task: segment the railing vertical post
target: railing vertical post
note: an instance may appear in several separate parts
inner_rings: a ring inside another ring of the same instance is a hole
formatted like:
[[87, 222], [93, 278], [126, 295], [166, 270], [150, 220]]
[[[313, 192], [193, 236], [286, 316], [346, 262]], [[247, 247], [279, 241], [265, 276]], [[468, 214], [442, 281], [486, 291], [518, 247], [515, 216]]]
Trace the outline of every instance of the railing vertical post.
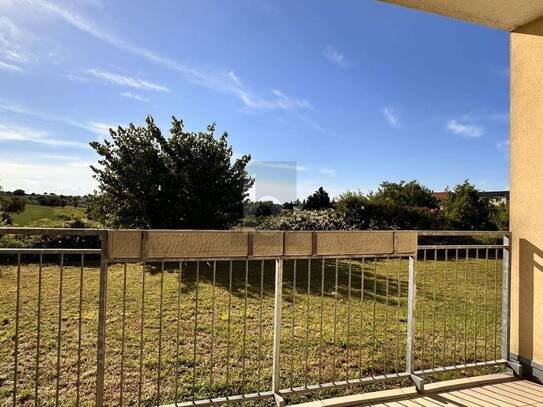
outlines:
[[108, 269], [107, 249], [108, 247], [108, 235], [107, 230], [100, 234], [101, 244], [100, 270], [99, 291], [98, 330], [97, 346], [96, 379], [96, 407], [102, 407], [104, 404], [104, 381], [105, 359], [105, 340], [106, 318], [107, 275]]
[[278, 406], [284, 406], [284, 401], [280, 394], [280, 354], [281, 332], [282, 293], [283, 269], [284, 262], [282, 258], [275, 261], [275, 286], [274, 309], [273, 343], [273, 356], [272, 379], [272, 390], [274, 394], [275, 401]]
[[414, 374], [415, 369], [414, 364], [415, 323], [416, 301], [416, 272], [417, 252], [409, 256], [408, 281], [408, 307], [407, 330], [406, 357], [406, 370], [410, 375], [418, 391], [423, 391], [424, 387], [422, 378]]
[[503, 248], [502, 293], [502, 330], [501, 353], [501, 358], [506, 361], [510, 361], [510, 309], [511, 287], [511, 276], [510, 269], [511, 265], [510, 246], [510, 238], [508, 235], [504, 235], [503, 240]]

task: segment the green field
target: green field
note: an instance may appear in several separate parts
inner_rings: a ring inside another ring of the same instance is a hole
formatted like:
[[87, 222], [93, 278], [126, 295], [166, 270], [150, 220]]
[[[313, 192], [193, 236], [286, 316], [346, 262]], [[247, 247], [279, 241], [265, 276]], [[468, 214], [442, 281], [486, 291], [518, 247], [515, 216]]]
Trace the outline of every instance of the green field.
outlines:
[[39, 221], [44, 219], [57, 220], [68, 217], [80, 217], [85, 215], [85, 208], [83, 207], [74, 208], [73, 206], [59, 207], [35, 205], [27, 204], [23, 213], [13, 215], [14, 226], [27, 226], [31, 224], [39, 224]]
[[[160, 377], [160, 403], [173, 403], [176, 392], [182, 402], [209, 397], [210, 392], [220, 396], [270, 390], [274, 286], [274, 262], [265, 261], [263, 274], [260, 261], [250, 261], [246, 283], [245, 262], [233, 262], [231, 292], [228, 262], [217, 262], [214, 280], [212, 263], [201, 262], [197, 282], [195, 263], [184, 264], [179, 285], [178, 264], [168, 264], [163, 274], [157, 264], [143, 272], [142, 264], [128, 265], [126, 271], [126, 296], [123, 296], [124, 270], [122, 265], [110, 265], [107, 304], [106, 377], [106, 405], [118, 405], [121, 392], [121, 356], [124, 351], [122, 392], [125, 405], [137, 404], [141, 379], [143, 405], [156, 404]], [[297, 261], [295, 280], [293, 261], [286, 261], [283, 286], [281, 388], [364, 377], [404, 370], [407, 309], [407, 259], [391, 261], [340, 261], [336, 274], [335, 260], [326, 260], [323, 279], [322, 261], [312, 261], [310, 271], [307, 261]], [[467, 263], [440, 260], [418, 265], [416, 360], [416, 369], [496, 358], [499, 354], [501, 309], [501, 261], [468, 259]], [[80, 269], [76, 263], [64, 266], [61, 313], [60, 372], [58, 379], [61, 405], [75, 405], [78, 377], [78, 340]], [[58, 265], [48, 264], [42, 271], [39, 382], [40, 405], [53, 405], [57, 379], [56, 370], [60, 272]], [[33, 404], [36, 361], [36, 322], [38, 271], [36, 264], [24, 264], [21, 269], [20, 324], [18, 397], [22, 406]], [[99, 269], [89, 263], [83, 274], [81, 367], [79, 371], [81, 404], [92, 405], [95, 380], [96, 343]], [[1, 404], [9, 404], [12, 396], [13, 355], [15, 332], [16, 266], [0, 266], [0, 395]], [[143, 339], [141, 343], [142, 291], [143, 276], [145, 277]], [[125, 301], [125, 348], [121, 346], [123, 327], [123, 297]], [[365, 387], [370, 391], [396, 385], [380, 383]], [[198, 313], [194, 307], [196, 295], [199, 300]], [[345, 394], [334, 389], [328, 395]]]

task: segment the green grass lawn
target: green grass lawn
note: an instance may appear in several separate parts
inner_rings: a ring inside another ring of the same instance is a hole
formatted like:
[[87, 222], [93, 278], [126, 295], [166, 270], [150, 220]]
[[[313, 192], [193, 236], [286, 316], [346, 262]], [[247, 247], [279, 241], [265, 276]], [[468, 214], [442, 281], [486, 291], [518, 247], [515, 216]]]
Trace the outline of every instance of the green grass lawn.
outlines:
[[[178, 265], [168, 264], [162, 275], [159, 265], [149, 266], [144, 275], [141, 263], [127, 265], [125, 307], [125, 345], [122, 349], [124, 267], [111, 264], [109, 271], [107, 306], [106, 377], [106, 405], [118, 405], [121, 391], [121, 355], [124, 351], [122, 391], [125, 405], [137, 404], [140, 379], [142, 386], [142, 400], [146, 406], [156, 404], [160, 377], [160, 403], [174, 403], [176, 393], [181, 401], [249, 392], [270, 390], [272, 364], [274, 280], [273, 261], [260, 262], [251, 260], [245, 284], [245, 262], [234, 262], [231, 292], [228, 262], [217, 262], [214, 285], [212, 263], [201, 262], [197, 284], [195, 263], [184, 265], [179, 286]], [[326, 260], [323, 279], [321, 260], [312, 261], [310, 271], [307, 261], [297, 261], [295, 280], [293, 261], [286, 261], [283, 286], [281, 388], [364, 377], [404, 370], [407, 309], [407, 260], [391, 259], [387, 266], [387, 261], [340, 261], [336, 279], [335, 260]], [[468, 263], [438, 260], [435, 264], [418, 262], [416, 369], [494, 358], [499, 353], [501, 310], [501, 261], [468, 259]], [[73, 264], [64, 267], [61, 328], [60, 405], [74, 405], [77, 389], [78, 331], [80, 267]], [[59, 297], [59, 267], [53, 263], [43, 268], [39, 390], [40, 405], [53, 405], [57, 380], [56, 370]], [[35, 264], [24, 264], [21, 270], [19, 369], [18, 396], [23, 406], [33, 404], [36, 349], [36, 319], [38, 272]], [[80, 397], [82, 405], [93, 405], [95, 375], [99, 269], [90, 263], [83, 273], [82, 332]], [[12, 395], [16, 266], [0, 266], [0, 400], [9, 406]], [[143, 341], [141, 346], [142, 276], [145, 275]], [[367, 387], [371, 390], [385, 388], [382, 383]], [[196, 294], [199, 300], [198, 314], [194, 307]], [[340, 391], [329, 391], [328, 395], [344, 394]]]
[[27, 204], [23, 213], [13, 215], [14, 226], [25, 226], [36, 223], [43, 219], [55, 220], [62, 217], [85, 216], [85, 208], [81, 207], [75, 208], [73, 206], [59, 207], [36, 205]]

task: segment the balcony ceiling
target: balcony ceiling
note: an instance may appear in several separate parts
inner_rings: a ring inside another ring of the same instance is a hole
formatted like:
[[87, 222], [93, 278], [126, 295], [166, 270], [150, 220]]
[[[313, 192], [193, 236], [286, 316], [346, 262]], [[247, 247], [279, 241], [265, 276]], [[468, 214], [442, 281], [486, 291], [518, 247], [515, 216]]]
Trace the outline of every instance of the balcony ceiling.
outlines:
[[543, 0], [379, 0], [385, 2], [432, 13], [482, 25], [506, 31], [513, 31], [518, 27], [535, 20], [543, 16]]

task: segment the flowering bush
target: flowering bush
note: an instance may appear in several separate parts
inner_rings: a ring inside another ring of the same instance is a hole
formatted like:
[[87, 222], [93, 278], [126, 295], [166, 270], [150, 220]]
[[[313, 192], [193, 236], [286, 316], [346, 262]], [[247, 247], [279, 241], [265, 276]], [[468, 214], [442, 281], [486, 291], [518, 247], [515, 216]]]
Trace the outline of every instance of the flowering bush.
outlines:
[[287, 213], [280, 216], [268, 218], [257, 228], [261, 230], [348, 230], [352, 229], [345, 221], [343, 217], [330, 208], [329, 210], [313, 211], [299, 211]]

